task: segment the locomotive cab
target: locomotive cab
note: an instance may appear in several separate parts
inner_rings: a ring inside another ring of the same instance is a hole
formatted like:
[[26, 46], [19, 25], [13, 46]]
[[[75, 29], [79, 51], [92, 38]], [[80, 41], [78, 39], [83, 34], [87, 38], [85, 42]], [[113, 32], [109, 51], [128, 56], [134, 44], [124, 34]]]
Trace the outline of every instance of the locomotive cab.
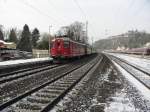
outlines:
[[50, 52], [52, 58], [53, 57], [54, 59], [61, 58], [69, 58], [70, 49], [68, 48], [70, 48], [69, 44], [69, 40], [67, 39], [61, 38], [57, 38], [52, 40]]

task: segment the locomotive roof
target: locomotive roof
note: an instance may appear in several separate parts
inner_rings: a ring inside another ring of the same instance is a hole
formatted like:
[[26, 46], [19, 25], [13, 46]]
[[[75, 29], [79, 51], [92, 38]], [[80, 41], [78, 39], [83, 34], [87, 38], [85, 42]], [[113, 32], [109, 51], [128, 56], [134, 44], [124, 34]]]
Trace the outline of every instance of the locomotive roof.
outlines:
[[65, 41], [69, 41], [83, 45], [87, 45], [84, 43], [78, 42], [66, 37], [62, 38], [56, 38], [52, 40], [52, 42], [58, 39], [64, 40]]

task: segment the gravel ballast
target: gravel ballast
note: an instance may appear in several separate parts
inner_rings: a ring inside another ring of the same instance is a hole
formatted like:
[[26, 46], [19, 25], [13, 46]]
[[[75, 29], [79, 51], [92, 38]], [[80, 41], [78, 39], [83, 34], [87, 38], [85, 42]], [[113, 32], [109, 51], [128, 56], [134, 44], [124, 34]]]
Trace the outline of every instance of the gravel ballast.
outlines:
[[56, 106], [55, 107], [52, 111], [53, 112], [149, 112], [150, 110], [150, 106], [147, 102], [141, 95], [139, 91], [122, 75], [120, 71], [114, 67], [114, 66], [108, 59], [104, 58], [97, 68], [94, 73], [93, 73], [85, 80], [75, 88]]

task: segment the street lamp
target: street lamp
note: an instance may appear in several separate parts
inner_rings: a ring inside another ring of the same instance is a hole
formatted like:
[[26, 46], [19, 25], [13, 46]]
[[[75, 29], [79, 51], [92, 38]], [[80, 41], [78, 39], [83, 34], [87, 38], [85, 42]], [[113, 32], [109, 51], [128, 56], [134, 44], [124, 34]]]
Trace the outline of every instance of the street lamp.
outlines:
[[52, 26], [50, 24], [49, 29], [49, 57], [50, 55], [50, 37], [51, 35], [50, 30]]

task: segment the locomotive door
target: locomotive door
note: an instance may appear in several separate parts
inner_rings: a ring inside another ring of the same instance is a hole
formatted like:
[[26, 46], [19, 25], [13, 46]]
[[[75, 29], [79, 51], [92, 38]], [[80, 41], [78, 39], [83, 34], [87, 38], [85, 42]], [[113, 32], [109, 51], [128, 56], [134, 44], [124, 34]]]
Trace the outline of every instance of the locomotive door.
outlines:
[[74, 56], [73, 55], [73, 44], [74, 43], [70, 42], [70, 57]]

